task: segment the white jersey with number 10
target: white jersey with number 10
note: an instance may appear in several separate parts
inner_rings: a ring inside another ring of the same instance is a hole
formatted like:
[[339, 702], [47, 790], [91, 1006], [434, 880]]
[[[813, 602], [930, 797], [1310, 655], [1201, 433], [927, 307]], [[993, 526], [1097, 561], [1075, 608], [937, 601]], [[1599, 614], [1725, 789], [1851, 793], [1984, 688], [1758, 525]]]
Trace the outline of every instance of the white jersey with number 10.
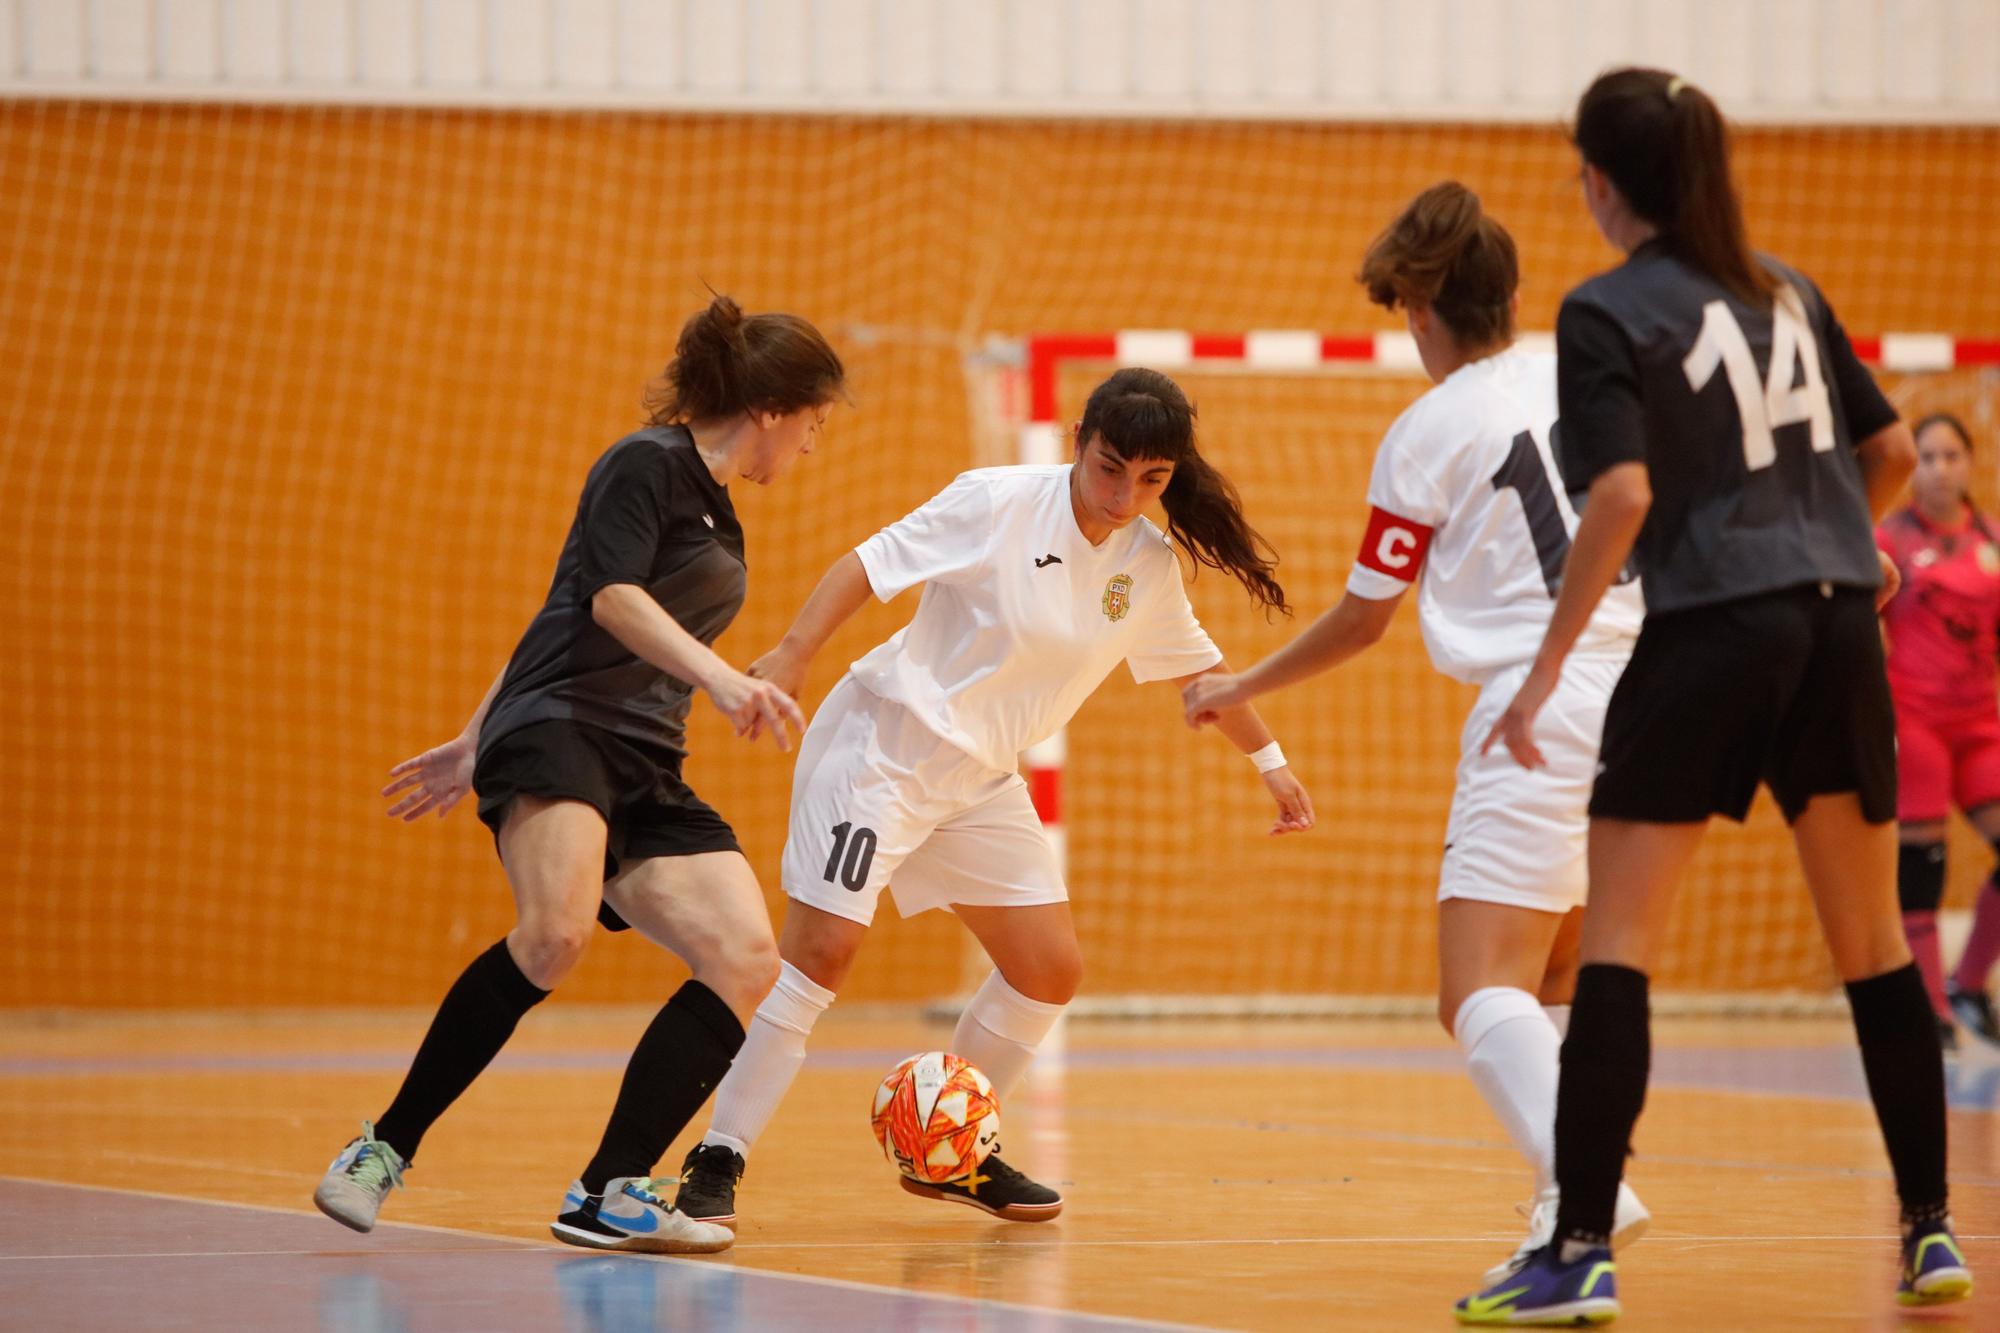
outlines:
[[[1557, 409], [1554, 355], [1515, 348], [1466, 364], [1428, 391], [1393, 423], [1377, 454], [1369, 487], [1370, 521], [1346, 590], [1373, 601], [1394, 597], [1419, 581], [1420, 629], [1433, 662], [1444, 674], [1478, 684], [1500, 669], [1533, 659], [1549, 622], [1578, 515], [1564, 491], [1552, 451]], [[1645, 613], [1637, 583], [1626, 581], [1608, 591], [1576, 647], [1580, 652], [1628, 652]]]

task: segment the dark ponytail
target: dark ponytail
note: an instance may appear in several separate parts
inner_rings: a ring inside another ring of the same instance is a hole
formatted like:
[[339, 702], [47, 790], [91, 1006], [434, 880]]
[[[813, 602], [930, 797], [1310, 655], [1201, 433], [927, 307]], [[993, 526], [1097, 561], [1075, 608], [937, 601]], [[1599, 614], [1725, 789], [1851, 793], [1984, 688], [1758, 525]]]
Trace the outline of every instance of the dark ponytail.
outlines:
[[746, 316], [730, 297], [716, 294], [706, 308], [687, 319], [681, 330], [673, 359], [645, 396], [650, 424], [655, 426], [727, 418], [746, 411], [763, 410], [786, 413], [834, 402], [844, 397], [844, 365], [814, 325], [796, 315], [771, 313]]
[[1388, 309], [1418, 305], [1431, 307], [1463, 347], [1473, 350], [1512, 340], [1513, 300], [1520, 280], [1516, 247], [1507, 230], [1483, 211], [1479, 197], [1457, 181], [1444, 181], [1425, 190], [1370, 244], [1357, 277], [1373, 302]]
[[1195, 411], [1177, 384], [1161, 372], [1136, 367], [1119, 370], [1095, 389], [1087, 401], [1076, 437], [1079, 450], [1096, 435], [1125, 460], [1159, 459], [1174, 463], [1176, 469], [1161, 497], [1170, 536], [1195, 562], [1235, 576], [1259, 606], [1288, 614], [1292, 611], [1272, 573], [1278, 561], [1270, 546], [1245, 520], [1237, 487], [1197, 453], [1194, 431]]
[[1577, 109], [1572, 139], [1585, 160], [1606, 174], [1635, 213], [1654, 226], [1687, 260], [1750, 305], [1768, 308], [1780, 284], [1758, 260], [1749, 244], [1730, 168], [1728, 126], [1715, 102], [1699, 88], [1663, 70], [1625, 67], [1602, 75], [1584, 92]]
[[1925, 430], [1935, 425], [1944, 425], [1954, 432], [1959, 438], [1969, 458], [1974, 452], [1973, 441], [1968, 428], [1958, 416], [1950, 412], [1936, 411], [1926, 415], [1916, 422], [1912, 432], [1912, 437], [1920, 436]]

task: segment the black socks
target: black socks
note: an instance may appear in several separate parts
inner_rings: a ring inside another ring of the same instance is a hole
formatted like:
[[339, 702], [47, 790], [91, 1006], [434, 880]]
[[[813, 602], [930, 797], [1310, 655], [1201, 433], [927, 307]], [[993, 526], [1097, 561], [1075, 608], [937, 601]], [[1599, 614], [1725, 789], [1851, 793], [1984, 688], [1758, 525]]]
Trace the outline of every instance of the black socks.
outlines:
[[426, 1131], [491, 1061], [512, 1034], [521, 1016], [550, 993], [533, 985], [512, 960], [504, 938], [471, 962], [446, 994], [393, 1103], [375, 1124], [375, 1133], [409, 1163]]
[[1645, 973], [1616, 964], [1589, 964], [1580, 969], [1563, 1051], [1556, 1114], [1556, 1173], [1561, 1193], [1554, 1239], [1607, 1244], [1613, 1227], [1618, 1186], [1633, 1129], [1643, 1107], [1650, 1066], [1649, 983]]
[[1888, 1151], [1905, 1222], [1943, 1217], [1946, 1201], [1946, 1123], [1943, 1069], [1936, 1021], [1915, 963], [1846, 985], [1868, 1087]]
[[611, 1178], [649, 1176], [669, 1145], [699, 1110], [730, 1065], [745, 1039], [745, 1029], [727, 1005], [707, 986], [691, 979], [663, 1006], [634, 1049], [599, 1149], [580, 1177], [586, 1193], [600, 1194]]

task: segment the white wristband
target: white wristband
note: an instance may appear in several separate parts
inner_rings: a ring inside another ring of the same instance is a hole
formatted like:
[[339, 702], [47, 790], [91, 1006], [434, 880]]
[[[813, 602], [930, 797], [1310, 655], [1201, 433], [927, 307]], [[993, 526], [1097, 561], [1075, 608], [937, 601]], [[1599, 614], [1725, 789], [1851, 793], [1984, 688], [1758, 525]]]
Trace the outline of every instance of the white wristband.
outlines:
[[1286, 766], [1287, 761], [1278, 742], [1274, 741], [1246, 756], [1261, 774]]

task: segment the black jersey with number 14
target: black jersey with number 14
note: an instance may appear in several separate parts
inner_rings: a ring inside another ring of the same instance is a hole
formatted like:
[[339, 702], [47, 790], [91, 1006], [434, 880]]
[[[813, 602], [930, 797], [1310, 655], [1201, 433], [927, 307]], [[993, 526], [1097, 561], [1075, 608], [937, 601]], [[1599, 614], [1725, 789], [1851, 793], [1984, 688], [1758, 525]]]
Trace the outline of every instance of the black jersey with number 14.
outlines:
[[1819, 290], [1803, 275], [1769, 258], [1762, 260], [1784, 285], [1771, 310], [1744, 302], [1657, 239], [1640, 246], [1622, 266], [1583, 283], [1566, 297], [1558, 317], [1559, 460], [1568, 490], [1579, 493], [1607, 468], [1631, 460], [1645, 463], [1654, 500], [1634, 552], [1649, 613], [1682, 610], [1808, 583], [1876, 587], [1881, 577], [1855, 445], [1896, 419]]

